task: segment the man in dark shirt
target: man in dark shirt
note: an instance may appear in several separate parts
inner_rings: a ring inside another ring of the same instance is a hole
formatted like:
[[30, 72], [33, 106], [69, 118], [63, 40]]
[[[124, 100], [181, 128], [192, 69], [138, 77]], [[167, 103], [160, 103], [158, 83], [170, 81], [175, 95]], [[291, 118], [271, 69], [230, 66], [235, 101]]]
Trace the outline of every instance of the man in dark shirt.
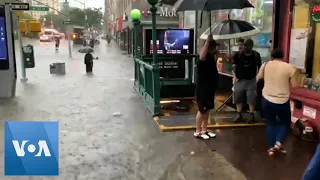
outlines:
[[234, 101], [237, 107], [237, 111], [238, 113], [235, 119], [235, 123], [236, 122], [242, 121], [242, 105], [247, 102], [249, 106], [251, 116], [248, 120], [248, 123], [255, 123], [255, 117], [254, 117], [256, 98], [257, 93], [256, 91], [257, 87], [256, 76], [259, 69], [261, 65], [261, 58], [259, 53], [253, 50], [254, 43], [251, 39], [247, 39], [244, 43], [244, 50], [238, 52], [233, 55], [233, 62], [235, 65], [235, 71], [236, 81], [234, 85]]
[[194, 136], [201, 139], [206, 139], [213, 138], [217, 135], [207, 129], [208, 122], [209, 118], [210, 110], [214, 108], [215, 102], [215, 91], [218, 84], [218, 73], [216, 61], [218, 53], [217, 46], [218, 45], [215, 40], [213, 40], [211, 35], [209, 35], [207, 40], [205, 44], [202, 48], [200, 54], [200, 59], [197, 65], [197, 74], [196, 95], [196, 99], [198, 106], [198, 112], [196, 118], [196, 131], [194, 132]]

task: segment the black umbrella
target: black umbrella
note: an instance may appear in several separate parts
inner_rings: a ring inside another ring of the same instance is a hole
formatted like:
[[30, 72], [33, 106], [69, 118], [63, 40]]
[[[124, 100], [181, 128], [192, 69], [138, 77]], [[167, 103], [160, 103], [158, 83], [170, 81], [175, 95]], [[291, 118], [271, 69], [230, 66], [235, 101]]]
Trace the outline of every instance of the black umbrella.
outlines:
[[84, 47], [86, 48], [82, 48], [78, 50], [78, 52], [83, 53], [90, 53], [88, 52], [92, 53], [95, 51], [91, 48]]
[[232, 20], [228, 19], [218, 23], [211, 31], [209, 27], [200, 37], [200, 39], [207, 39], [208, 35], [212, 34], [213, 38], [216, 39], [234, 39], [242, 37], [252, 36], [257, 34], [261, 31], [255, 27], [253, 25], [246, 21], [238, 20]]
[[178, 0], [161, 0], [160, 3], [161, 4], [165, 4], [173, 6], [177, 1]]
[[[241, 9], [251, 7], [255, 7], [247, 0], [177, 0], [175, 4], [173, 6], [176, 11], [193, 11], [198, 10], [203, 11], [201, 10], [209, 11], [227, 9]], [[163, 5], [164, 4], [169, 3], [167, 4], [172, 4], [173, 0], [172, 1], [168, 0], [162, 0]]]
[[[202, 10], [200, 22], [200, 26], [201, 28], [202, 24], [203, 11], [209, 11], [227, 9], [237, 9], [250, 8], [254, 8], [254, 6], [247, 0], [177, 0], [173, 6], [176, 11], [193, 11]], [[161, 4], [169, 3], [167, 4], [171, 4], [176, 0], [162, 0]], [[211, 29], [211, 16], [209, 16], [209, 26]]]

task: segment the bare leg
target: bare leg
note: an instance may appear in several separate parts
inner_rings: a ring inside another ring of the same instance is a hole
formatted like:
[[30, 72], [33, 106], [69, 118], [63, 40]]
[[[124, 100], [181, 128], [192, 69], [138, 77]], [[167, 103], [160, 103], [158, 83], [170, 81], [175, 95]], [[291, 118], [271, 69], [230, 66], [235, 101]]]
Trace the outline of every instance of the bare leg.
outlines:
[[238, 114], [239, 113], [243, 112], [242, 111], [242, 109], [243, 105], [241, 104], [237, 104], [236, 106]]
[[198, 110], [196, 117], [196, 133], [200, 133], [202, 130], [203, 117], [201, 116], [203, 116], [201, 112], [199, 111]]
[[255, 105], [250, 105], [249, 103], [249, 107], [250, 113], [251, 114], [249, 118], [247, 123], [251, 124], [254, 123], [255, 123], [255, 114], [254, 116], [255, 109]]
[[243, 120], [242, 115], [242, 109], [243, 105], [241, 104], [236, 104], [238, 114], [237, 112], [237, 114], [234, 120], [235, 123], [238, 123], [242, 121]]
[[202, 119], [203, 117], [202, 122], [202, 131], [206, 131], [207, 129], [209, 118], [210, 111], [207, 112], [203, 114], [202, 115]]
[[255, 111], [255, 105], [250, 105], [249, 103], [249, 107], [250, 113], [254, 113]]

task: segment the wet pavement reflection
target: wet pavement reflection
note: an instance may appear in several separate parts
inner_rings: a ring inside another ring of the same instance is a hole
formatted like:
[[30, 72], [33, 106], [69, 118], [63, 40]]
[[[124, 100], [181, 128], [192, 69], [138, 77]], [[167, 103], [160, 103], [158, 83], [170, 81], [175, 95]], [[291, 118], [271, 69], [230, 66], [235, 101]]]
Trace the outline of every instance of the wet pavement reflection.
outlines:
[[205, 141], [211, 150], [216, 152], [222, 155], [231, 163], [242, 172], [244, 173], [248, 180], [300, 180], [303, 173], [315, 150], [316, 144], [313, 142], [309, 142], [303, 141], [292, 135], [289, 137], [284, 145], [288, 153], [286, 156], [273, 157], [269, 157], [267, 153], [267, 145], [265, 129], [261, 127], [256, 127], [252, 128], [222, 129], [216, 130], [218, 135], [217, 139], [213, 141]]

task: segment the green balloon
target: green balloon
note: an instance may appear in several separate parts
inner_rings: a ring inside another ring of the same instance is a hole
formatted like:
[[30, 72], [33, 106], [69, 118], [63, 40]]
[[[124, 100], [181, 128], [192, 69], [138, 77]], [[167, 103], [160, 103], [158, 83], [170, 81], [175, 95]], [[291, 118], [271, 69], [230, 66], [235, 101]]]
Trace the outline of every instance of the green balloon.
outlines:
[[141, 18], [141, 14], [140, 10], [136, 9], [133, 9], [130, 14], [131, 14], [131, 18], [134, 20], [139, 20]]

